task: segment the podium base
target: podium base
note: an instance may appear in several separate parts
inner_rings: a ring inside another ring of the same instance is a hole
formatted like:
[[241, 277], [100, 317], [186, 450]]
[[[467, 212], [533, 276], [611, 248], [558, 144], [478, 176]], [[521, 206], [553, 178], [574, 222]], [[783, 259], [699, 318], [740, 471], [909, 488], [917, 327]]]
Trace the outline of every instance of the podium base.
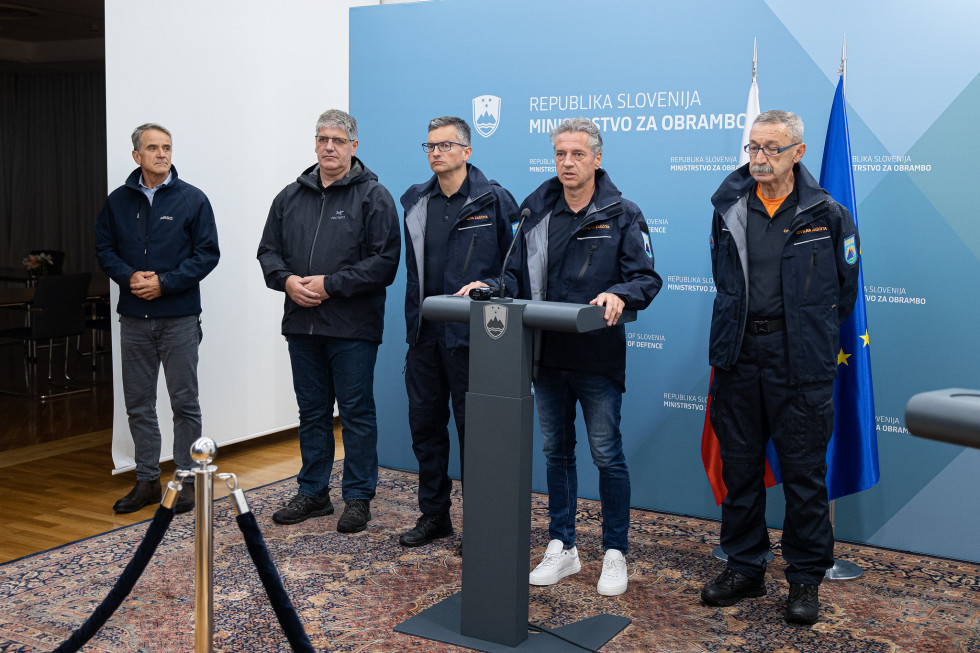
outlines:
[[513, 647], [460, 634], [461, 612], [461, 594], [457, 593], [396, 626], [394, 631], [489, 653], [523, 652], [528, 651], [547, 653], [581, 653], [583, 649], [596, 650], [610, 640], [631, 623], [631, 619], [613, 615], [603, 614], [550, 630], [565, 640], [548, 633], [531, 632], [526, 640]]

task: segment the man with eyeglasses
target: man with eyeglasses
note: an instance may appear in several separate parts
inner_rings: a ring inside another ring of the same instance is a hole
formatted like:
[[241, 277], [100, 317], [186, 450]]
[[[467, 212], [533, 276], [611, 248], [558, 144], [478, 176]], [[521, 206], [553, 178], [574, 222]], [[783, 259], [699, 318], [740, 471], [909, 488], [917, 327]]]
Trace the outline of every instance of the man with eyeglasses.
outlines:
[[629, 549], [630, 479], [620, 431], [622, 396], [625, 390], [626, 345], [624, 325], [618, 323], [623, 310], [644, 310], [658, 293], [663, 283], [655, 269], [648, 227], [639, 206], [623, 197], [601, 165], [604, 147], [598, 127], [586, 117], [566, 120], [550, 132], [557, 176], [545, 182], [524, 200], [520, 208], [529, 214], [517, 236], [519, 240], [506, 271], [506, 287], [522, 298], [603, 306], [607, 328], [581, 334], [543, 332], [536, 356], [538, 367], [534, 382], [535, 402], [544, 443], [549, 504], [549, 540], [542, 561], [529, 575], [530, 585], [547, 586], [581, 570], [575, 537], [577, 490], [575, 404], [581, 405], [593, 462], [599, 470], [599, 492], [601, 504], [603, 563], [597, 586], [599, 595], [614, 596], [626, 592], [628, 581], [626, 558]]
[[271, 517], [278, 524], [293, 524], [335, 512], [329, 494], [334, 453], [333, 410], [335, 399], [339, 410], [345, 451], [341, 492], [346, 507], [336, 526], [338, 532], [355, 533], [364, 530], [371, 519], [370, 502], [375, 495], [378, 474], [376, 413], [373, 392], [374, 367], [383, 330], [386, 289], [395, 279], [401, 249], [397, 212], [392, 196], [355, 154], [358, 146], [356, 120], [344, 111], [332, 109], [322, 113], [316, 124], [314, 144], [318, 162], [305, 170], [274, 199], [257, 252], [267, 287], [285, 293], [282, 332], [287, 341], [300, 420], [298, 432], [302, 462], [298, 478], [298, 493]]
[[765, 448], [771, 437], [778, 455], [786, 504], [782, 548], [790, 588], [784, 617], [792, 623], [813, 624], [819, 617], [818, 587], [833, 561], [833, 537], [826, 486], [826, 453], [834, 422], [833, 382], [837, 372], [839, 328], [853, 308], [857, 293], [859, 243], [856, 227], [847, 210], [823, 190], [800, 161], [805, 151], [802, 119], [787, 111], [766, 111], [755, 119], [746, 150], [751, 156], [749, 163], [728, 176], [711, 199], [715, 208], [709, 245], [716, 289], [710, 333], [709, 358], [714, 370], [709, 417], [719, 441], [727, 495], [722, 505], [721, 546], [728, 558], [726, 570], [702, 589], [701, 598], [707, 605], [731, 606], [743, 598], [766, 594], [764, 575], [770, 544], [765, 518]]
[[470, 279], [481, 279], [493, 284], [500, 275], [502, 259], [512, 238], [512, 224], [517, 222], [517, 204], [510, 193], [469, 162], [472, 151], [469, 126], [462, 118], [446, 116], [430, 120], [427, 140], [422, 146], [434, 175], [428, 181], [410, 187], [400, 199], [405, 212], [406, 284], [405, 312], [408, 346], [405, 375], [413, 449], [419, 464], [418, 504], [421, 514], [414, 527], [399, 536], [402, 546], [415, 547], [454, 534], [449, 514], [451, 482], [448, 472], [450, 445], [448, 426], [450, 404], [457, 430], [461, 471], [464, 455], [465, 395], [468, 389], [469, 324], [422, 320], [420, 308], [424, 297], [455, 293]]

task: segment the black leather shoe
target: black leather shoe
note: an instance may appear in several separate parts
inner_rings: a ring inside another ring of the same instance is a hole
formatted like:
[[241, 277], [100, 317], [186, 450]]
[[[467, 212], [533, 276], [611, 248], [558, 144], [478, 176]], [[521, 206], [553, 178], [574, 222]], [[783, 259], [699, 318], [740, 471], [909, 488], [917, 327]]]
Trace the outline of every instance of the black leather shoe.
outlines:
[[415, 527], [401, 534], [399, 541], [401, 545], [408, 547], [415, 547], [424, 545], [434, 540], [450, 536], [454, 533], [451, 520], [448, 514], [442, 515], [423, 515], [417, 519]]
[[149, 504], [155, 502], [159, 503], [162, 493], [159, 479], [151, 481], [143, 481], [137, 480], [133, 488], [127, 495], [115, 502], [113, 509], [114, 512], [123, 514], [137, 511]]
[[716, 606], [732, 606], [743, 598], [759, 597], [766, 594], [766, 590], [763, 576], [752, 578], [727, 567], [725, 571], [702, 589], [701, 598], [705, 604]]
[[318, 500], [298, 493], [288, 501], [287, 505], [274, 513], [272, 518], [275, 523], [287, 525], [298, 523], [310, 518], [333, 514], [334, 508], [328, 495]]
[[174, 505], [175, 514], [180, 514], [185, 513], [193, 509], [195, 505], [195, 484], [184, 481], [181, 489]]
[[786, 622], [809, 625], [813, 624], [818, 620], [819, 610], [818, 585], [791, 583], [786, 609]]
[[337, 523], [337, 531], [343, 533], [354, 533], [362, 531], [366, 528], [367, 522], [371, 520], [370, 503], [368, 499], [353, 499], [346, 502], [344, 511]]

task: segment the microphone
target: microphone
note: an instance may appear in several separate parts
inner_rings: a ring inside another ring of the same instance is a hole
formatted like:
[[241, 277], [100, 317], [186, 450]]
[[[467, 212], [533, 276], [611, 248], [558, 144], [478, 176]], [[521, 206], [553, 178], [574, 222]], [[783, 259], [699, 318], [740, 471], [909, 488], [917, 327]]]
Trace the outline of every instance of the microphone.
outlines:
[[530, 215], [530, 210], [526, 208], [522, 210], [520, 220], [516, 229], [514, 235], [503, 260], [499, 285], [499, 292], [498, 297], [505, 298], [505, 282], [504, 280], [507, 263], [512, 252], [524, 222]]

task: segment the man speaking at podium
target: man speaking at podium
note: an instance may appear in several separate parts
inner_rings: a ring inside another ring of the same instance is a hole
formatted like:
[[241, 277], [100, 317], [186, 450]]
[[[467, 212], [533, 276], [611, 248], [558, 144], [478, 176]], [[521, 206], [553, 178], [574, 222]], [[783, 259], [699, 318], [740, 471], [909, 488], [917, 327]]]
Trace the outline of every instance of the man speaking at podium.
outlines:
[[620, 412], [625, 384], [626, 347], [624, 326], [617, 324], [622, 311], [646, 309], [663, 284], [655, 268], [647, 224], [638, 206], [623, 197], [601, 165], [603, 140], [596, 125], [585, 117], [565, 121], [551, 132], [557, 176], [545, 182], [524, 201], [520, 209], [529, 211], [520, 232], [520, 244], [507, 267], [506, 287], [515, 289], [517, 297], [603, 306], [607, 328], [580, 334], [543, 331], [534, 388], [546, 459], [551, 539], [541, 563], [529, 575], [531, 585], [550, 585], [581, 570], [575, 542], [577, 494], [575, 403], [581, 404], [593, 460], [598, 468], [602, 517], [603, 567], [597, 589], [599, 594], [612, 596], [626, 592], [628, 576], [626, 564], [630, 503], [630, 481], [620, 433]]

